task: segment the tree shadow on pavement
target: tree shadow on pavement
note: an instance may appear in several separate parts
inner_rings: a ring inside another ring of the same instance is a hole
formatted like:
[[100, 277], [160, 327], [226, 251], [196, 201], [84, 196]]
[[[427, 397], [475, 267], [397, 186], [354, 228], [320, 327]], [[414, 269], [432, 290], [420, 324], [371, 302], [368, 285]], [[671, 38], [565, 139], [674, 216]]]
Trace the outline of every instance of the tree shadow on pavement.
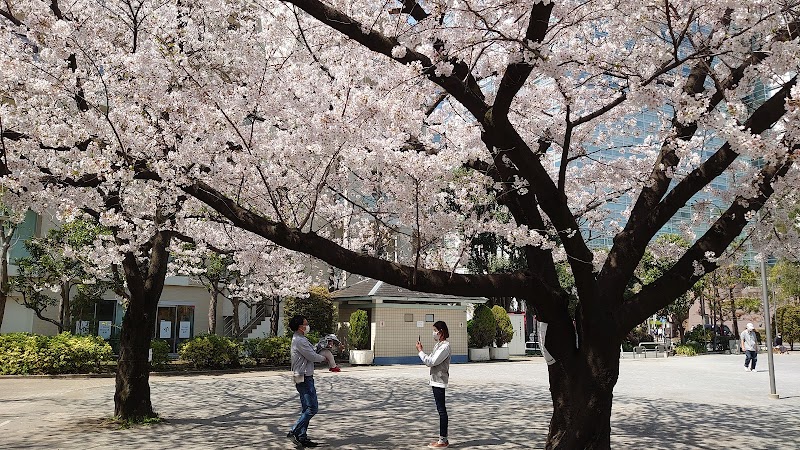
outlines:
[[[30, 426], [31, 432], [3, 435], [3, 449], [57, 448], [68, 449], [202, 449], [257, 448], [276, 449], [293, 448], [285, 435], [299, 414], [299, 401], [289, 378], [271, 376], [244, 378], [202, 378], [179, 381], [161, 381], [152, 385], [154, 403], [166, 423], [120, 430], [91, 425], [108, 416], [114, 389], [66, 405], [56, 399], [41, 399], [37, 410], [42, 413]], [[771, 407], [736, 407], [617, 395], [612, 414], [612, 447], [629, 449], [697, 449], [738, 448], [771, 449], [793, 448], [800, 426], [800, 419], [791, 409], [793, 403]], [[406, 449], [423, 448], [438, 436], [438, 416], [430, 389], [425, 379], [402, 377], [364, 378], [340, 375], [316, 377], [321, 411], [313, 420], [309, 432], [310, 438], [325, 443], [325, 448], [348, 449]], [[449, 433], [453, 449], [515, 449], [544, 447], [552, 407], [549, 390], [543, 385], [454, 383], [446, 392], [450, 422]]]

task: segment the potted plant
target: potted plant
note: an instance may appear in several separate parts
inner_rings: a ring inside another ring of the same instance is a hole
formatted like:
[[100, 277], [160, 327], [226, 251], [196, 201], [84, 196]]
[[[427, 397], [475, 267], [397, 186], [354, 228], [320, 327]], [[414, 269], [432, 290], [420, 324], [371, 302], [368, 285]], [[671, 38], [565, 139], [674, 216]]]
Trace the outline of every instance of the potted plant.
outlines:
[[490, 358], [494, 360], [509, 360], [509, 349], [507, 345], [512, 339], [514, 334], [513, 326], [506, 310], [502, 306], [496, 305], [492, 307], [492, 311], [495, 321], [494, 347], [490, 348]]
[[489, 346], [493, 340], [495, 335], [495, 321], [494, 316], [490, 308], [481, 304], [476, 307], [472, 318], [468, 323], [467, 331], [468, 333], [468, 352], [470, 361], [485, 361], [490, 359], [490, 353]]
[[349, 326], [348, 339], [351, 348], [349, 352], [349, 362], [353, 365], [369, 365], [373, 363], [374, 358], [374, 354], [370, 348], [370, 325], [368, 319], [367, 312], [363, 310], [356, 310], [351, 314]]

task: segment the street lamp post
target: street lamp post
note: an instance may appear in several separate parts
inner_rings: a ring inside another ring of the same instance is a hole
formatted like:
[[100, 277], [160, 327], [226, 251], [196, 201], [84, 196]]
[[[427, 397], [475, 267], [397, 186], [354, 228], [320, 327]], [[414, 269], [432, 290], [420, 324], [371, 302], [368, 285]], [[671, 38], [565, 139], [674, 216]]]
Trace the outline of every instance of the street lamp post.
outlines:
[[776, 387], [774, 369], [774, 363], [772, 349], [772, 335], [770, 319], [770, 312], [768, 294], [766, 270], [766, 254], [762, 251], [760, 259], [761, 283], [762, 298], [764, 311], [764, 321], [766, 330], [768, 363], [770, 384], [770, 398], [777, 399], [780, 397], [776, 392]]

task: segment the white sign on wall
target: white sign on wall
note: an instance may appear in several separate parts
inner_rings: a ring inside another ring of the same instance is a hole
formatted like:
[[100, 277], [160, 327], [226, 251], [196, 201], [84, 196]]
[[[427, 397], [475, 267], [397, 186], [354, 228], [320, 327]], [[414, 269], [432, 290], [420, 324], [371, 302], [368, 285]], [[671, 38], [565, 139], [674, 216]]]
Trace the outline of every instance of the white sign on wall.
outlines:
[[189, 321], [181, 321], [179, 325], [179, 335], [178, 337], [182, 339], [186, 338], [190, 338], [191, 322]]
[[416, 324], [417, 327], [420, 328], [424, 328], [424, 321], [417, 321]]
[[112, 321], [98, 321], [98, 336], [106, 340], [110, 339], [111, 335], [112, 327]]
[[89, 333], [89, 321], [77, 321], [76, 324], [76, 332], [74, 332], [78, 335], [88, 335]]
[[167, 339], [171, 338], [171, 328], [172, 322], [170, 321], [161, 320], [160, 323], [160, 330], [159, 337], [163, 339]]

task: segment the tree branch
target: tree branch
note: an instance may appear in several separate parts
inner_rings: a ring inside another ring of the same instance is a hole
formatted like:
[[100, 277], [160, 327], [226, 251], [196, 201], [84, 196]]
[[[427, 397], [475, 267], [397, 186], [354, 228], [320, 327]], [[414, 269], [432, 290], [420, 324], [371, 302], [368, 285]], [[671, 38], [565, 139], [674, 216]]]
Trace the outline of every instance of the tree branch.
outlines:
[[420, 269], [415, 270], [413, 266], [403, 265], [349, 250], [311, 232], [304, 232], [295, 228], [289, 228], [285, 224], [274, 222], [240, 206], [207, 184], [198, 181], [181, 189], [202, 201], [230, 220], [234, 225], [263, 237], [285, 248], [310, 255], [349, 272], [385, 281], [394, 285], [424, 292], [441, 293], [448, 293], [461, 296], [526, 296], [534, 289], [550, 289], [536, 278], [524, 273], [480, 275], [452, 274], [447, 271]]
[[413, 50], [406, 48], [403, 56], [393, 56], [392, 49], [400, 45], [396, 39], [388, 37], [364, 25], [338, 10], [328, 6], [317, 0], [283, 0], [287, 3], [294, 4], [322, 23], [336, 30], [374, 52], [382, 54], [403, 64], [418, 62], [423, 66], [422, 73], [429, 79], [443, 88], [467, 109], [476, 119], [481, 120], [488, 108], [484, 100], [484, 96], [465, 63], [458, 61], [452, 61], [454, 68], [450, 76], [436, 75], [436, 68], [433, 62], [426, 56]]

